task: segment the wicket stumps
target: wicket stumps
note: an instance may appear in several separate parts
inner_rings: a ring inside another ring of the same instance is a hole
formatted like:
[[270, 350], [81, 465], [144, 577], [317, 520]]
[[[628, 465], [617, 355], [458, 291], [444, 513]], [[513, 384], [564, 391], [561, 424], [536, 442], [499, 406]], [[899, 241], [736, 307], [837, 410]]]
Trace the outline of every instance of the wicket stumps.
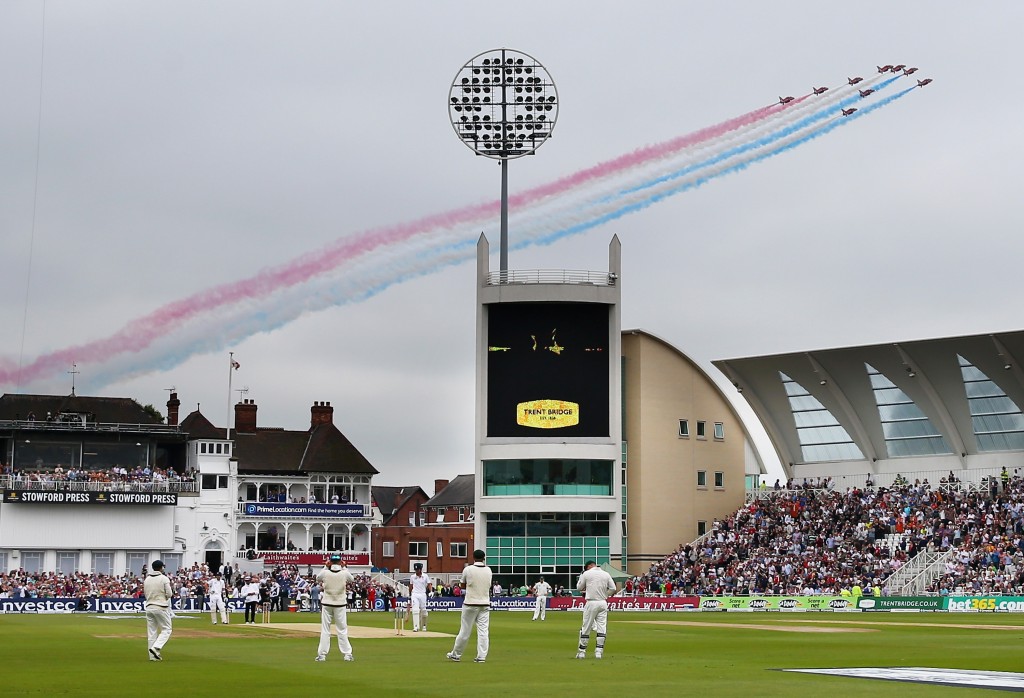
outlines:
[[404, 636], [404, 631], [407, 613], [405, 605], [398, 603], [395, 608], [394, 627], [397, 636]]

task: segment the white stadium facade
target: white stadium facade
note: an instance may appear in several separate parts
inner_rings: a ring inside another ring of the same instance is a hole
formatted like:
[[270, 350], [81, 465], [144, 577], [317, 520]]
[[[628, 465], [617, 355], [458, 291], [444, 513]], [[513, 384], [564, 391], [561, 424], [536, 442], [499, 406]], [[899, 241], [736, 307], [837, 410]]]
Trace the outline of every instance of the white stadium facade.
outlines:
[[1024, 331], [1007, 332], [899, 342], [713, 361], [752, 408], [766, 431], [787, 476], [800, 483], [830, 476], [836, 487], [890, 484], [898, 477], [935, 483], [951, 474], [960, 482], [980, 484], [1006, 467], [1011, 474], [1024, 467]]

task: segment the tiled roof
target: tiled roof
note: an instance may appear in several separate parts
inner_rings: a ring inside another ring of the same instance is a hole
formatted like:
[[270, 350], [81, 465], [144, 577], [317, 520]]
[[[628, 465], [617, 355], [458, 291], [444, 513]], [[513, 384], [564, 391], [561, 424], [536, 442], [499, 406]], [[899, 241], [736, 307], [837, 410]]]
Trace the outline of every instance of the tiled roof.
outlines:
[[225, 429], [219, 429], [212, 424], [202, 413], [197, 410], [187, 415], [180, 423], [181, 430], [188, 433], [190, 439], [226, 439]]
[[426, 507], [473, 506], [475, 502], [475, 474], [470, 474], [459, 475], [438, 493], [422, 505]]
[[320, 424], [307, 431], [288, 431], [281, 429], [258, 429], [255, 434], [246, 433], [234, 434], [234, 452], [240, 474], [280, 474], [337, 473], [373, 475], [379, 473], [376, 469], [333, 424]]
[[384, 526], [388, 524], [390, 518], [413, 496], [418, 492], [425, 494], [420, 486], [409, 486], [403, 487], [381, 486], [371, 486], [373, 502], [381, 512]]
[[48, 412], [55, 417], [61, 413], [87, 414], [92, 416], [92, 421], [104, 423], [139, 424], [160, 424], [159, 420], [144, 410], [142, 405], [130, 398], [96, 397], [71, 395], [63, 396], [14, 394], [6, 394], [0, 397], [0, 420], [28, 419], [29, 414], [33, 414], [38, 421], [44, 421]]

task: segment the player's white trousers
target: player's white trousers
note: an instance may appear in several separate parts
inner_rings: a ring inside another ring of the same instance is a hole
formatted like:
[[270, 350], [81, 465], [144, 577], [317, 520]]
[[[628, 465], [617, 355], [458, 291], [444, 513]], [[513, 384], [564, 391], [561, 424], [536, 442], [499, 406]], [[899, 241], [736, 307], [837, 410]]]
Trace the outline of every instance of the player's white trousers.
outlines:
[[426, 625], [427, 611], [427, 598], [426, 594], [419, 594], [413, 593], [411, 596], [411, 612], [414, 631], [419, 631], [421, 627]]
[[475, 624], [477, 632], [477, 652], [476, 657], [485, 660], [489, 649], [489, 606], [471, 606], [463, 605], [461, 615], [461, 627], [452, 652], [456, 656], [461, 658]]
[[216, 615], [219, 610], [221, 619], [224, 624], [229, 623], [228, 619], [227, 608], [222, 597], [218, 596], [211, 596], [209, 602], [211, 618], [212, 622], [216, 622]]
[[159, 650], [165, 645], [172, 633], [171, 613], [169, 607], [151, 606], [147, 606], [146, 610], [148, 645], [149, 648], [155, 648]]
[[533, 620], [540, 618], [541, 620], [545, 620], [546, 608], [546, 597], [538, 596], [535, 601], [535, 608], [533, 616]]
[[352, 649], [347, 632], [347, 606], [334, 606], [322, 605], [321, 615], [322, 619], [318, 656], [326, 656], [330, 651], [331, 624], [333, 623], [336, 629], [338, 646], [343, 655], [352, 654]]
[[607, 626], [608, 606], [607, 601], [599, 600], [587, 600], [583, 610], [583, 620], [580, 635], [579, 651], [585, 651], [588, 645], [591, 630], [596, 632], [596, 651], [599, 653], [603, 652], [605, 642]]

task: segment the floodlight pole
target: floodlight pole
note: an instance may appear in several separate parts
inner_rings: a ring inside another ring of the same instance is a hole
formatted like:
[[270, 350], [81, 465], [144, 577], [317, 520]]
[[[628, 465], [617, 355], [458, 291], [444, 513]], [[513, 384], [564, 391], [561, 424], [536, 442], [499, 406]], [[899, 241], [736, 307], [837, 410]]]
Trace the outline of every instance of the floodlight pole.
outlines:
[[507, 283], [508, 259], [508, 159], [500, 159], [501, 175], [501, 202], [500, 225], [499, 262], [499, 270], [502, 283]]
[[507, 283], [508, 267], [508, 160], [534, 154], [537, 148], [550, 137], [557, 115], [557, 94], [554, 83], [544, 66], [527, 54], [502, 48], [480, 53], [462, 67], [452, 84], [449, 93], [449, 107], [452, 126], [463, 143], [477, 154], [498, 160], [501, 168], [501, 199], [499, 255], [499, 283]]

